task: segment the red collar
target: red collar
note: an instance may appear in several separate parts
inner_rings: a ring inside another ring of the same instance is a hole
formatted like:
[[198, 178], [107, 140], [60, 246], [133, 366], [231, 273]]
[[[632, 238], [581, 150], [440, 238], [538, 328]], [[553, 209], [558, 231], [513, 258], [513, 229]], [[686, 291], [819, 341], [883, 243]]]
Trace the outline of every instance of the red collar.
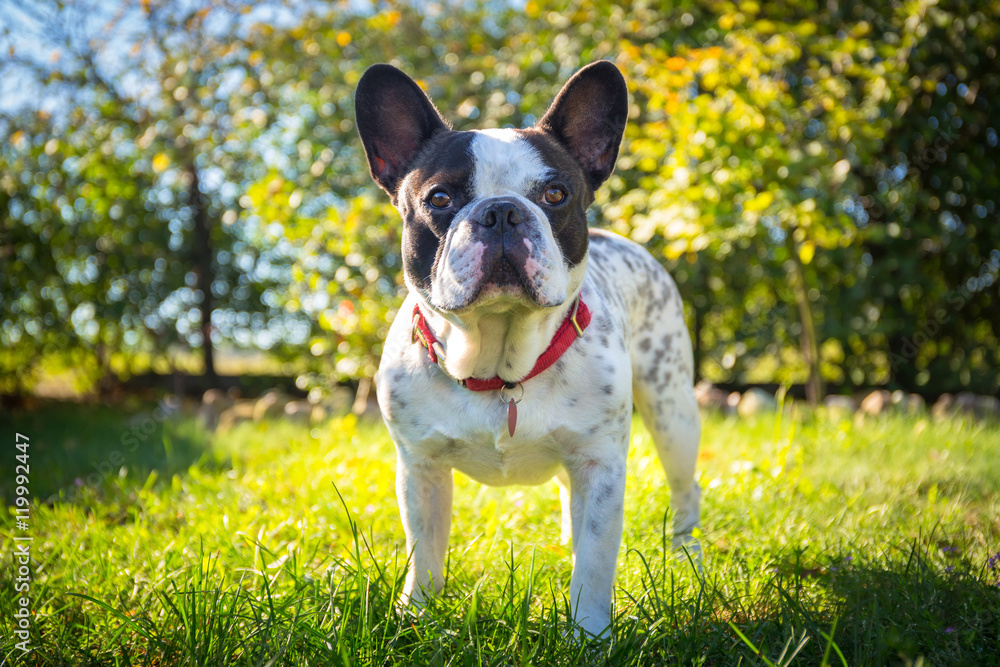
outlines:
[[[543, 372], [556, 362], [577, 338], [581, 337], [591, 320], [591, 312], [579, 296], [576, 303], [558, 329], [548, 347], [538, 359], [529, 374], [518, 382], [524, 382]], [[414, 305], [413, 318], [412, 340], [418, 340], [426, 348], [431, 362], [440, 366], [443, 359], [443, 351], [440, 343], [428, 325], [418, 305]], [[488, 379], [468, 378], [458, 382], [464, 387], [474, 391], [490, 391], [513, 385], [498, 377]]]

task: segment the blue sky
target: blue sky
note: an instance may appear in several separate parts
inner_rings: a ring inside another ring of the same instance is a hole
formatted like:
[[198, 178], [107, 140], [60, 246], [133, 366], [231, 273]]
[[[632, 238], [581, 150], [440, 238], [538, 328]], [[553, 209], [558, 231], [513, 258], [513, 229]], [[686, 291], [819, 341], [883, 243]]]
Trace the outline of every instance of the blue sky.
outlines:
[[[77, 54], [93, 54], [97, 68], [105, 79], [113, 81], [127, 97], [141, 96], [155, 82], [146, 74], [158, 64], [159, 56], [151, 41], [150, 21], [139, 3], [125, 1], [79, 0], [66, 2], [61, 10], [55, 8], [56, 3], [36, 0], [4, 0], [0, 9], [0, 115], [39, 109], [55, 114], [72, 101], [86, 101], [79, 98], [80, 92], [68, 86], [43, 86], [39, 79], [49, 73], [71, 73], [80, 69], [84, 63]], [[308, 9], [321, 7], [324, 3], [251, 2], [243, 2], [250, 10], [243, 15], [216, 8], [209, 14], [206, 24], [209, 33], [225, 34], [231, 21], [235, 21], [238, 34], [259, 23], [282, 27], [293, 25]], [[155, 5], [166, 8], [168, 15], [182, 16], [198, 9], [219, 4], [205, 0], [175, 0]], [[183, 39], [183, 34], [175, 34], [167, 39]]]

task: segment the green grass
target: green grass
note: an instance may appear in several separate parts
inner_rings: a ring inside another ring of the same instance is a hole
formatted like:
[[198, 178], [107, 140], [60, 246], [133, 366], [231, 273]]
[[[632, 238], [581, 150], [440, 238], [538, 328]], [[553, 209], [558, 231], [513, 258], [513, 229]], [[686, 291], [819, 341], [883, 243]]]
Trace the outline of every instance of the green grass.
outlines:
[[[394, 494], [394, 450], [382, 427], [340, 418], [313, 429], [282, 422], [246, 424], [213, 440], [192, 421], [152, 421], [153, 432], [137, 445], [123, 436], [142, 426], [145, 416], [67, 404], [17, 416], [0, 415], [5, 448], [0, 498], [13, 503], [14, 430], [31, 437], [32, 639], [36, 651], [24, 657], [14, 645], [15, 562], [6, 555], [0, 568], [0, 657], [15, 665], [230, 665], [449, 664], [453, 665], [700, 664], [1000, 664], [1000, 558], [988, 561], [1000, 552], [1000, 426], [893, 416], [857, 424], [811, 414], [743, 420], [706, 417], [699, 468], [703, 494], [704, 576], [666, 551], [668, 491], [647, 433], [636, 420], [615, 604], [614, 640], [606, 644], [568, 639], [569, 549], [558, 544], [558, 501], [555, 487], [490, 489], [456, 475], [455, 508], [446, 591], [418, 618], [394, 608], [407, 559]], [[0, 522], [6, 552], [18, 530], [9, 511]]]

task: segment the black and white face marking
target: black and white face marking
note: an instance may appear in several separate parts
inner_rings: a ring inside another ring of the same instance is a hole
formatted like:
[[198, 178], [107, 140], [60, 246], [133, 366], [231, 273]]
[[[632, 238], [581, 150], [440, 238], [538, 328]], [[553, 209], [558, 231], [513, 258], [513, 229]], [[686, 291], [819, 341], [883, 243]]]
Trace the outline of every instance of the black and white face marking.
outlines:
[[[589, 190], [568, 155], [560, 155], [559, 147], [536, 135], [533, 142], [524, 131], [507, 129], [465, 133], [450, 133], [418, 159], [418, 163], [402, 184], [400, 208], [406, 223], [404, 262], [408, 282], [434, 307], [443, 311], [455, 311], [499, 301], [526, 301], [542, 307], [554, 307], [566, 301], [570, 290], [570, 270], [586, 258], [587, 232], [585, 211]], [[463, 147], [462, 158], [455, 160], [454, 148]]]
[[384, 64], [370, 68], [359, 84], [357, 98], [358, 126], [374, 178], [392, 197], [403, 218], [403, 266], [407, 284], [436, 310], [454, 312], [487, 305], [501, 309], [519, 304], [535, 307], [553, 307], [564, 303], [581, 283], [589, 245], [585, 210], [593, 200], [593, 191], [611, 173], [627, 115], [627, 92], [622, 76], [610, 62], [597, 62], [581, 70], [564, 87], [536, 128], [452, 132], [417, 85], [403, 73]]

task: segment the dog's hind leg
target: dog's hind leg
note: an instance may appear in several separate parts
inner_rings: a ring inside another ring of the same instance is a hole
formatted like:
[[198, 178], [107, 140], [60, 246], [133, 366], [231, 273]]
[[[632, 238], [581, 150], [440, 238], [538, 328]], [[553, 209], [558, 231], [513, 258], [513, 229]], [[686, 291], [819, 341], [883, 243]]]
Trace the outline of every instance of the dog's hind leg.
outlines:
[[700, 416], [692, 385], [692, 368], [690, 344], [686, 331], [680, 330], [666, 336], [663, 345], [645, 345], [641, 341], [633, 352], [633, 385], [634, 401], [654, 442], [659, 459], [665, 471], [671, 492], [671, 507], [673, 511], [673, 548], [678, 551], [686, 550], [695, 559], [700, 558], [700, 546], [693, 532], [699, 526], [701, 489], [694, 477], [701, 431]]

